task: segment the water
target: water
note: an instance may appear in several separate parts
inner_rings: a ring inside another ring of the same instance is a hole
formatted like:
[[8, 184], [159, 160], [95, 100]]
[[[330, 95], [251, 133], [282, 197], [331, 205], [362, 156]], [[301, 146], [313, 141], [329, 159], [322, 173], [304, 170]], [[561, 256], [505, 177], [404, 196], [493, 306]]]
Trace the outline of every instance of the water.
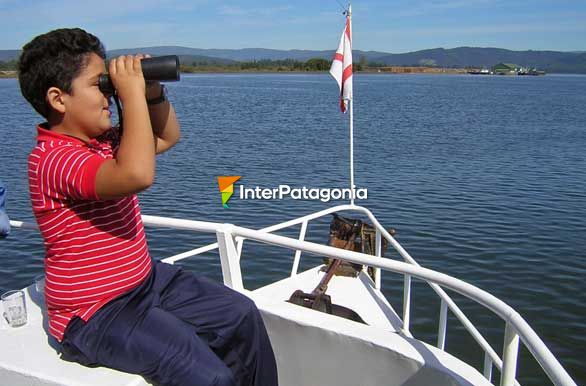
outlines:
[[[459, 277], [497, 296], [518, 310], [539, 334], [578, 383], [585, 383], [586, 332], [586, 236], [586, 109], [586, 76], [500, 77], [409, 75], [359, 75], [355, 78], [356, 184], [368, 189], [367, 205], [385, 226], [398, 228], [398, 240], [422, 265]], [[259, 228], [331, 206], [317, 201], [245, 201], [232, 198], [229, 209], [222, 208], [215, 178], [219, 175], [241, 175], [243, 185], [269, 187], [285, 184], [320, 188], [348, 186], [348, 140], [346, 118], [336, 110], [336, 83], [326, 75], [213, 75], [184, 76], [182, 82], [169, 85], [170, 97], [176, 107], [183, 132], [182, 142], [158, 159], [156, 185], [140, 196], [143, 213], [232, 223]], [[4, 140], [0, 146], [1, 178], [9, 187], [8, 209], [12, 219], [32, 220], [26, 177], [26, 157], [34, 142], [34, 125], [40, 121], [21, 97], [15, 79], [0, 79], [0, 125]], [[36, 233], [15, 230], [9, 239], [0, 241], [0, 287], [4, 290], [26, 286], [42, 271], [43, 245]], [[243, 264], [245, 284], [252, 289], [288, 275], [292, 254], [272, 247], [247, 244]], [[439, 303], [425, 283], [413, 282], [412, 330], [420, 339], [435, 344]], [[149, 245], [154, 258], [162, 258], [214, 241], [213, 237], [166, 230], [148, 230]], [[503, 323], [461, 296], [453, 297], [499, 353], [502, 346]], [[453, 316], [449, 317], [447, 350], [481, 368], [483, 356]], [[210, 253], [184, 262], [189, 269], [221, 280], [218, 253]], [[543, 373], [522, 349], [519, 370], [520, 382], [525, 385], [547, 384]], [[401, 277], [385, 274], [382, 286], [396, 308], [401, 311]], [[309, 226], [310, 241], [326, 242], [327, 219]], [[303, 268], [318, 263], [320, 259], [309, 255], [302, 262]], [[298, 230], [280, 233], [294, 236]]]

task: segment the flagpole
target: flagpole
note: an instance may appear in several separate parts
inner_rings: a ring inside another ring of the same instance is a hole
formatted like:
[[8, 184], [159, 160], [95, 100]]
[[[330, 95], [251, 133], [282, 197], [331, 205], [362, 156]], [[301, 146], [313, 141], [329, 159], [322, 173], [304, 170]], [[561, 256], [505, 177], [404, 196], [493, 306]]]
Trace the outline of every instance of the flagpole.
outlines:
[[[353, 192], [354, 186], [355, 188], [354, 181], [354, 169], [353, 134], [353, 101], [351, 98], [349, 101], [349, 105], [350, 114], [349, 112], [350, 126], [350, 184], [351, 192]], [[354, 194], [352, 193], [351, 196], [350, 205], [354, 205]]]
[[349, 132], [350, 152], [350, 205], [354, 205], [354, 195], [355, 191], [354, 176], [354, 153], [353, 134], [354, 130], [353, 113], [353, 69], [352, 46], [352, 13], [351, 4], [349, 3], [347, 8], [344, 13], [346, 17], [345, 27], [340, 40], [338, 48], [335, 53], [330, 70], [330, 73], [334, 78], [338, 84], [340, 92], [340, 108], [343, 113], [347, 113], [349, 108], [349, 124], [350, 128]]
[[[350, 130], [350, 189], [351, 193], [350, 198], [350, 205], [354, 205], [354, 187], [355, 189], [354, 180], [354, 157], [353, 134], [354, 129], [353, 118], [353, 94], [349, 101], [349, 116], [350, 124], [349, 122]], [[352, 37], [353, 33], [352, 20], [352, 15], [351, 4], [349, 4], [347, 13], [350, 23], [350, 44], [352, 45], [353, 41]], [[352, 77], [352, 83], [353, 81], [353, 75]]]

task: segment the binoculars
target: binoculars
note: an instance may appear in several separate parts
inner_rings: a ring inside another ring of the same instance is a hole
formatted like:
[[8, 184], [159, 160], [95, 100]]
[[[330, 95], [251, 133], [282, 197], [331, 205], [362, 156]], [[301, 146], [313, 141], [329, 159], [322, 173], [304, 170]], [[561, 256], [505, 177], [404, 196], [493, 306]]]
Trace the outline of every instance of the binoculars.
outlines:
[[[146, 81], [180, 81], [180, 65], [178, 56], [173, 55], [150, 58], [145, 58], [141, 60], [141, 64], [143, 75]], [[109, 75], [105, 74], [100, 76], [99, 83], [99, 87], [102, 93], [109, 95], [114, 94], [115, 88], [111, 81]]]

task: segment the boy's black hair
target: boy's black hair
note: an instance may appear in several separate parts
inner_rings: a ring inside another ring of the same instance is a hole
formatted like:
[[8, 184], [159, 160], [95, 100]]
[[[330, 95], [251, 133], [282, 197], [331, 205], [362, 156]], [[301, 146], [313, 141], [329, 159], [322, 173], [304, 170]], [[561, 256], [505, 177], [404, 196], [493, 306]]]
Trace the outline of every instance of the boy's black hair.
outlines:
[[44, 117], [48, 118], [51, 109], [46, 100], [47, 90], [51, 87], [56, 87], [67, 93], [71, 94], [72, 82], [88, 64], [89, 54], [94, 53], [105, 59], [105, 49], [99, 39], [93, 35], [79, 28], [57, 29], [36, 37], [24, 46], [18, 62], [18, 76], [22, 94], [35, 110]]

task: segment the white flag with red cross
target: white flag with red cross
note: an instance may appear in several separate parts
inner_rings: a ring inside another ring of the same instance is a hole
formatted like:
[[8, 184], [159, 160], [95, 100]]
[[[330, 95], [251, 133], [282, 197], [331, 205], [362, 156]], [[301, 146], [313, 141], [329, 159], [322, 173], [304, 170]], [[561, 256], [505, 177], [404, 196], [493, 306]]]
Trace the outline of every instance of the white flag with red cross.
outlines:
[[334, 56], [333, 62], [330, 69], [330, 73], [337, 82], [340, 89], [340, 106], [342, 112], [346, 112], [348, 101], [352, 99], [352, 90], [353, 86], [352, 75], [353, 71], [352, 67], [351, 26], [351, 18], [349, 13], [346, 18], [346, 24], [340, 40], [339, 46]]

